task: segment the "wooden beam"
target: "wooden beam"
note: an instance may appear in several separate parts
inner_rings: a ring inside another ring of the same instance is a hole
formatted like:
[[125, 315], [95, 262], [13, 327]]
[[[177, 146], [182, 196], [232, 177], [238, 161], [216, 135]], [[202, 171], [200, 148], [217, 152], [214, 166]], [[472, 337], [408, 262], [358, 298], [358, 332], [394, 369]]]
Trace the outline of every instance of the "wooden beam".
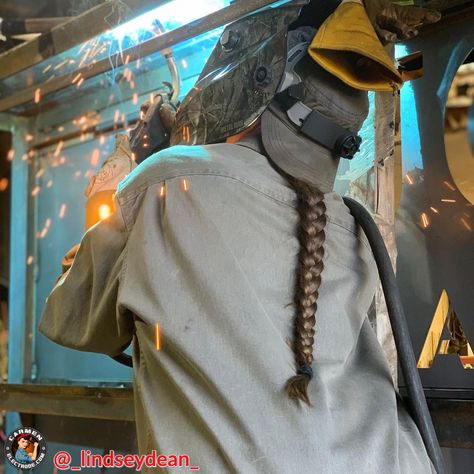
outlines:
[[16, 384], [0, 384], [0, 409], [8, 411], [34, 414], [51, 415], [59, 415], [86, 418], [133, 421], [135, 418], [134, 413], [133, 390], [129, 388], [89, 387], [56, 385]]

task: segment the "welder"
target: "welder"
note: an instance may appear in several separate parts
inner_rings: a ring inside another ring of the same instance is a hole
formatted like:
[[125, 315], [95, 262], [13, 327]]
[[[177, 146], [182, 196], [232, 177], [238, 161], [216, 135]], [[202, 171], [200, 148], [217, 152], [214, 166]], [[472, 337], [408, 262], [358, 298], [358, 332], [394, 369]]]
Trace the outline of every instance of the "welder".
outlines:
[[[417, 428], [396, 392], [385, 357], [366, 315], [376, 289], [377, 273], [372, 251], [340, 196], [332, 192], [339, 159], [351, 159], [360, 147], [359, 130], [368, 112], [367, 90], [396, 92], [403, 81], [381, 43], [410, 38], [424, 23], [438, 20], [436, 12], [375, 1], [345, 1], [324, 12], [318, 2], [292, 2], [245, 17], [226, 28], [196, 83], [179, 108], [171, 134], [171, 147], [156, 153], [131, 171], [115, 191], [115, 213], [87, 231], [75, 256], [49, 296], [40, 325], [40, 332], [66, 347], [118, 356], [132, 341], [137, 432], [140, 452], [184, 453], [204, 472], [289, 473], [293, 472], [419, 474], [436, 472]], [[155, 342], [157, 323], [162, 335], [159, 352]]]

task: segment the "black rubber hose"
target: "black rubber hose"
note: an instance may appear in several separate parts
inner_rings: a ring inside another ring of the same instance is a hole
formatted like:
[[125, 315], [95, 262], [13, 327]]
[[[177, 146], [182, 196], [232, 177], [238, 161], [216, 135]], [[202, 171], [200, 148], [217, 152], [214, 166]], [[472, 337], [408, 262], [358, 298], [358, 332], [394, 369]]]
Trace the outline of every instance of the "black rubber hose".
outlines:
[[349, 208], [358, 225], [360, 225], [368, 239], [375, 259], [382, 285], [402, 372], [407, 385], [408, 398], [412, 416], [419, 430], [430, 458], [438, 474], [447, 474], [443, 457], [432, 421], [424, 394], [409, 333], [408, 326], [394, 272], [384, 241], [370, 213], [358, 202], [345, 196], [344, 201]]

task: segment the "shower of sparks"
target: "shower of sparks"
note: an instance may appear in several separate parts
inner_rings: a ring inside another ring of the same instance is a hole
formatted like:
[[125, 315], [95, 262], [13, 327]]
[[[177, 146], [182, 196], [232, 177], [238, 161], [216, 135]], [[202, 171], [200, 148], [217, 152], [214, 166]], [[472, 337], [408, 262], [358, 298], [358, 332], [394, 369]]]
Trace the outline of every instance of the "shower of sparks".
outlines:
[[444, 183], [450, 190], [455, 191], [455, 189], [453, 185], [447, 181], [444, 181]]
[[472, 231], [472, 228], [470, 224], [463, 218], [460, 219], [460, 220], [463, 225], [467, 230]]
[[34, 103], [38, 104], [40, 102], [41, 98], [41, 90], [42, 89], [38, 88], [35, 90], [34, 97]]
[[413, 185], [414, 183], [412, 179], [408, 173], [404, 176], [406, 176], [406, 178], [410, 185]]
[[60, 208], [59, 214], [59, 218], [62, 219], [64, 218], [66, 213], [67, 207], [65, 203], [63, 203]]
[[59, 141], [53, 154], [53, 155], [56, 159], [60, 154], [63, 148], [64, 144], [63, 140]]
[[14, 157], [15, 153], [14, 149], [10, 149], [7, 154], [7, 159], [8, 161], [12, 161]]
[[432, 207], [429, 208], [435, 213], [438, 214], [439, 212], [436, 208]]
[[8, 187], [9, 183], [9, 180], [7, 178], [4, 178], [0, 179], [0, 192], [4, 192]]
[[188, 182], [186, 179], [183, 179], [182, 182], [184, 191], [188, 191], [189, 187]]
[[160, 327], [158, 323], [156, 323], [155, 326], [155, 335], [156, 349], [159, 350], [161, 349], [161, 340]]
[[31, 265], [32, 264], [34, 260], [33, 256], [28, 256], [27, 261], [27, 265]]
[[456, 200], [454, 199], [441, 199], [441, 202], [450, 203], [456, 203]]
[[100, 156], [100, 150], [97, 148], [95, 148], [92, 153], [91, 160], [91, 162], [90, 160], [92, 166], [96, 166], [98, 164]]
[[98, 210], [100, 219], [103, 220], [107, 219], [112, 213], [111, 207], [107, 204], [102, 204], [99, 208]]
[[34, 197], [38, 195], [40, 191], [40, 186], [35, 186], [30, 195]]
[[426, 213], [422, 213], [421, 216], [423, 227], [426, 228], [429, 226], [429, 221], [427, 216]]

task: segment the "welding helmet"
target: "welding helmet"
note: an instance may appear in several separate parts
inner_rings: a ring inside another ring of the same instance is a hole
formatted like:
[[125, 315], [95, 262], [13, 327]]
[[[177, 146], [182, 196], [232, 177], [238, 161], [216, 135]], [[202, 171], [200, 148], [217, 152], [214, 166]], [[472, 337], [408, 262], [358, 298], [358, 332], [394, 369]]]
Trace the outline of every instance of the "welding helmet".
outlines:
[[[373, 43], [378, 40], [362, 5], [344, 7], [342, 18], [348, 30], [338, 46], [332, 33], [335, 26], [340, 30], [341, 14], [334, 23], [334, 13], [341, 7], [340, 2], [307, 2], [295, 1], [276, 8], [260, 11], [230, 24], [224, 31], [193, 88], [179, 107], [171, 137], [171, 144], [205, 144], [221, 142], [230, 136], [240, 133], [262, 116], [262, 136], [265, 148], [271, 157], [288, 152], [284, 141], [296, 135], [302, 137], [302, 143], [320, 143], [329, 156], [352, 158], [359, 148], [361, 139], [356, 134], [367, 114], [368, 106], [365, 82], [357, 80], [357, 65], [361, 52], [350, 48], [361, 36], [354, 37], [351, 28], [355, 14], [363, 20], [355, 22], [362, 31], [362, 44], [372, 50], [363, 58], [381, 66], [374, 72], [391, 84], [398, 82], [398, 73], [390, 62], [380, 43], [374, 58]], [[291, 134], [287, 135], [278, 123], [283, 121]], [[342, 67], [338, 69], [339, 57], [343, 57]], [[330, 96], [328, 104], [327, 90], [335, 90]], [[383, 57], [382, 65], [378, 60]]]

